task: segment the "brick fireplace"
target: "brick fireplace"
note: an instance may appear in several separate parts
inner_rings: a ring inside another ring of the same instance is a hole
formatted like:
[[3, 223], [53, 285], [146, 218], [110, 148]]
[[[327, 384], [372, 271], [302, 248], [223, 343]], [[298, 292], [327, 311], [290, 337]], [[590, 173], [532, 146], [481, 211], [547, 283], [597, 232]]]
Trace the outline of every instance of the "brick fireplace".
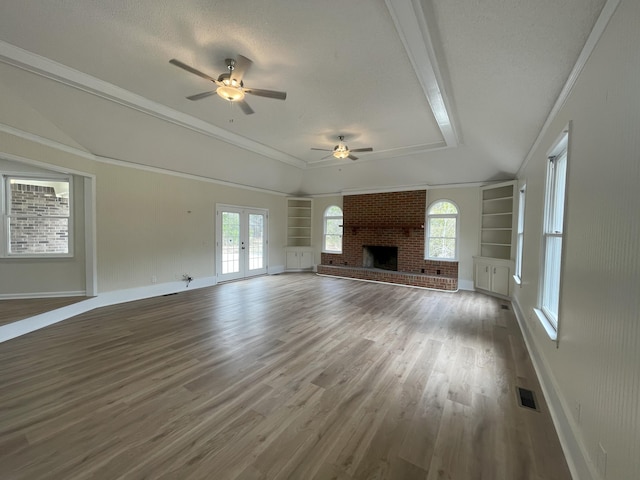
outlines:
[[[322, 253], [318, 272], [323, 274], [448, 290], [457, 290], [458, 263], [424, 260], [425, 238], [426, 190], [343, 196], [343, 254]], [[396, 270], [373, 267], [368, 251], [373, 247], [397, 247]]]

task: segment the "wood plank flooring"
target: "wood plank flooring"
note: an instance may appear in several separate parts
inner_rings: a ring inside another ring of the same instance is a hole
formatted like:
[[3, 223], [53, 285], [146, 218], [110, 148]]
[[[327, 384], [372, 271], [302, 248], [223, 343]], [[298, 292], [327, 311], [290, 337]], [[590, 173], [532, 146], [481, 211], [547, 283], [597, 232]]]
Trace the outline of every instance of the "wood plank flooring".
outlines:
[[[452, 294], [302, 274], [288, 274], [259, 278], [104, 308], [0, 344], [0, 479], [339, 479], [567, 480], [571, 477], [512, 311], [500, 308], [503, 301], [469, 291]], [[533, 389], [542, 405], [540, 413], [517, 406], [515, 385]]]
[[66, 306], [88, 299], [88, 297], [76, 296], [78, 297], [61, 297], [28, 299], [22, 299], [0, 300], [0, 326], [15, 322], [27, 318]]

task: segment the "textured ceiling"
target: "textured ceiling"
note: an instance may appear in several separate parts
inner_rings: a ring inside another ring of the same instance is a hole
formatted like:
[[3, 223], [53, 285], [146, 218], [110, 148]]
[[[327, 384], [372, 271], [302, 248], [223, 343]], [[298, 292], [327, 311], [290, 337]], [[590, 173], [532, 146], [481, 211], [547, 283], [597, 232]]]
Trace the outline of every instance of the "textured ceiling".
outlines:
[[[77, 145], [98, 156], [173, 170], [282, 192], [315, 194], [427, 184], [452, 184], [512, 178], [526, 156], [564, 84], [604, 4], [604, 0], [527, 1], [479, 0], [387, 0], [321, 1], [268, 0], [254, 2], [187, 0], [183, 1], [67, 0], [62, 2], [5, 0], [0, 6], [0, 91], [16, 95]], [[214, 96], [193, 103], [184, 97], [214, 88], [211, 83], [167, 63], [174, 57], [215, 77], [225, 71], [224, 59], [241, 54], [255, 61], [244, 79], [245, 86], [287, 91], [286, 101], [246, 96], [256, 114], [245, 116], [238, 107]], [[359, 154], [358, 161], [321, 160], [324, 154], [309, 147], [331, 148], [342, 134], [351, 148], [373, 147], [375, 152]]]

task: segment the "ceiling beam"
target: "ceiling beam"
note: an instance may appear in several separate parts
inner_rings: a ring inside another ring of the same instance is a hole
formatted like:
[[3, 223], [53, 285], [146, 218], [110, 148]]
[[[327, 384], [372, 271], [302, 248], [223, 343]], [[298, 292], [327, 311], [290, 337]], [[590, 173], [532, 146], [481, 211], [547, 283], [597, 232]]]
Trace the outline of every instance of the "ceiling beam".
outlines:
[[437, 63], [435, 52], [427, 24], [427, 20], [419, 0], [384, 0], [394, 22], [398, 34], [402, 42], [436, 120], [448, 148], [458, 146], [459, 141], [451, 108], [444, 87], [442, 73]]

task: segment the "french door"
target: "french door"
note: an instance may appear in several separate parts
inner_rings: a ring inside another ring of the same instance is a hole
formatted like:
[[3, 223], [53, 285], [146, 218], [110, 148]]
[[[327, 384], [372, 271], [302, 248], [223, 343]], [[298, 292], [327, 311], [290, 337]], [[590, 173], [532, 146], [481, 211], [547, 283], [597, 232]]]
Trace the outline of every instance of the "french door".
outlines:
[[218, 281], [224, 281], [248, 277], [267, 273], [268, 211], [263, 209], [250, 208], [226, 205], [216, 205], [216, 271], [218, 275]]

